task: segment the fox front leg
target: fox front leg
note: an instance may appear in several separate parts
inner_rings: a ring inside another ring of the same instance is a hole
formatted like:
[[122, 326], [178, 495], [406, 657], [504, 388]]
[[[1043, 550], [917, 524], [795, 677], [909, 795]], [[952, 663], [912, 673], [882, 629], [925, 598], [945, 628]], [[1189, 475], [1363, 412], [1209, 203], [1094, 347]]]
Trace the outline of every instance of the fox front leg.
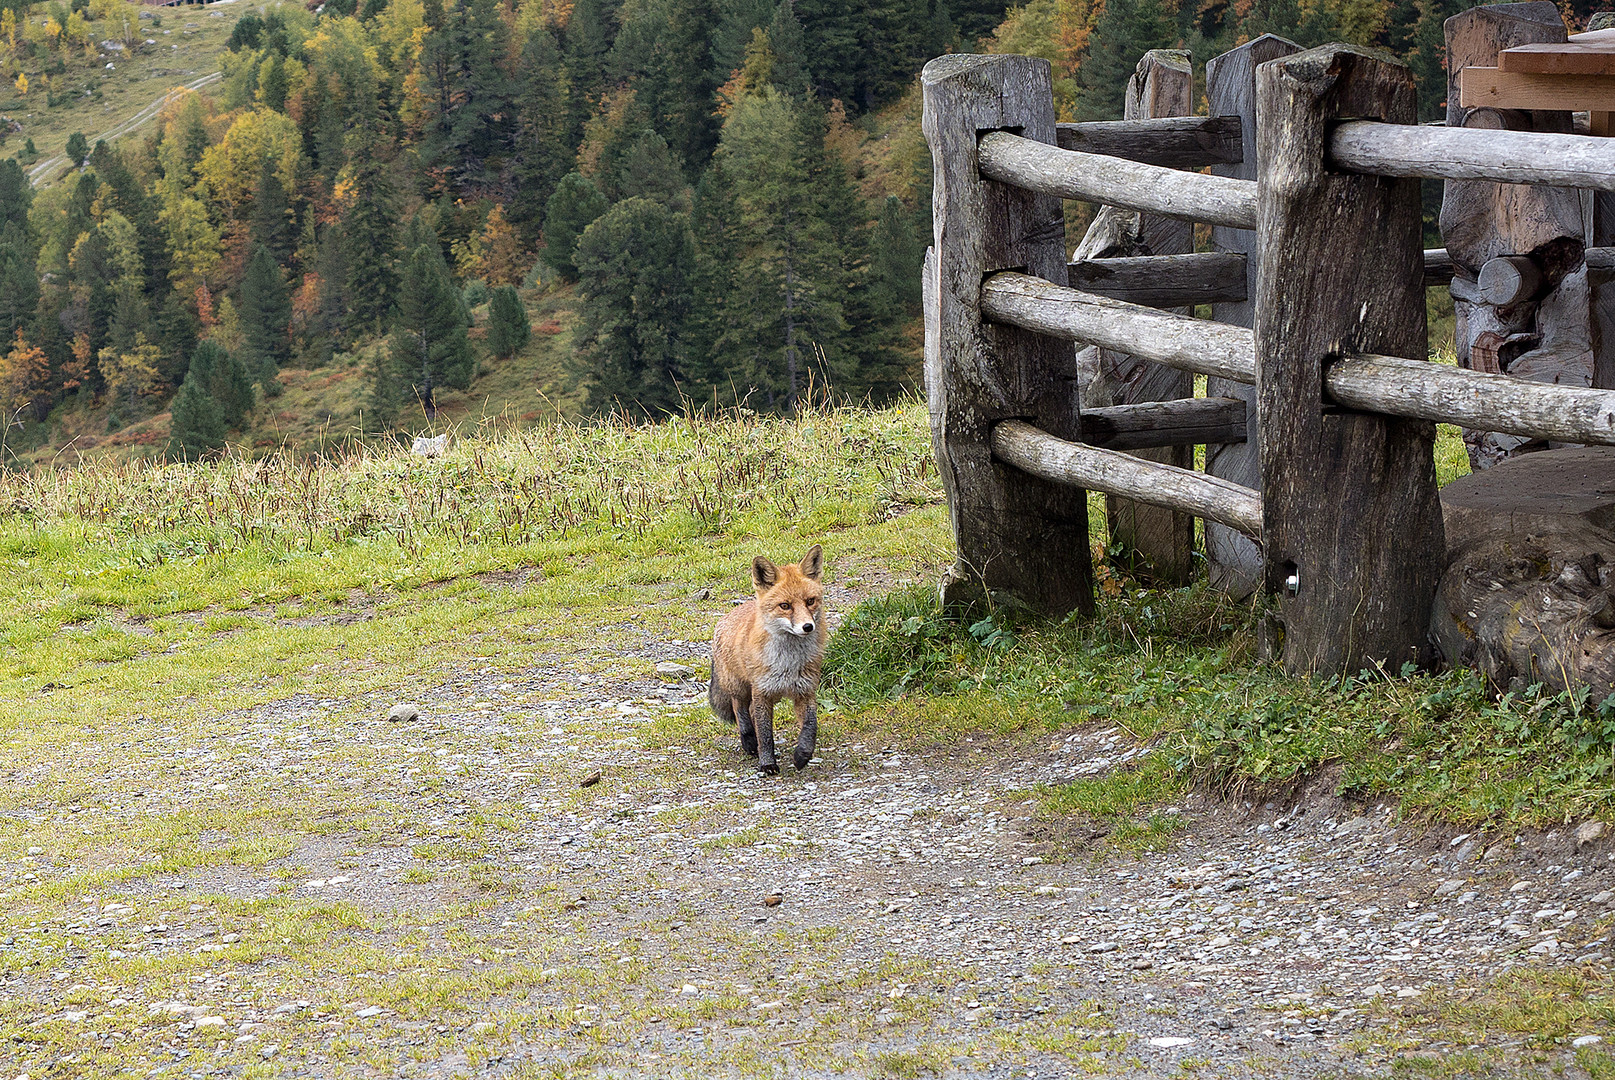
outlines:
[[793, 764], [798, 771], [804, 769], [814, 756], [816, 746], [817, 726], [816, 703], [812, 698], [797, 700], [794, 704], [800, 727], [797, 745], [793, 755]]
[[732, 703], [733, 714], [737, 721], [741, 747], [744, 753], [752, 757], [758, 756], [758, 742], [750, 712], [751, 702], [734, 699]]
[[779, 772], [779, 766], [776, 760], [773, 727], [773, 717], [774, 703], [759, 697], [753, 696], [751, 714], [757, 744], [758, 766], [761, 771], [776, 776]]

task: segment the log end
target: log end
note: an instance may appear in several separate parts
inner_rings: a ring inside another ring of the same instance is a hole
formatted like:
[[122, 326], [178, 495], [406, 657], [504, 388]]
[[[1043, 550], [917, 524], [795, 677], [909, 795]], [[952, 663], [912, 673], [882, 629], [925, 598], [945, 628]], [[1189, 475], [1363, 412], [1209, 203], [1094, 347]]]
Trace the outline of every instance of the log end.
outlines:
[[1557, 689], [1587, 685], [1597, 700], [1615, 691], [1615, 551], [1615, 447], [1561, 449], [1525, 455], [1455, 481], [1441, 492], [1449, 554], [1432, 613], [1431, 636], [1447, 665], [1476, 668], [1499, 691], [1539, 682]]

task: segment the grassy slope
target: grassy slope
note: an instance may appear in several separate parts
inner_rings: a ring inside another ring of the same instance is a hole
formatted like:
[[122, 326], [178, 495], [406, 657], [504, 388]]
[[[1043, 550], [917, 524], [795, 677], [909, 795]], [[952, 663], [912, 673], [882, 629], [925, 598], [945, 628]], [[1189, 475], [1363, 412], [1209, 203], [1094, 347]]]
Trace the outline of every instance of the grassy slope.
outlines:
[[[104, 133], [128, 134], [128, 122], [169, 91], [217, 71], [219, 59], [236, 20], [247, 5], [238, 3], [204, 9], [184, 8], [160, 12], [158, 20], [141, 20], [144, 36], [157, 42], [137, 52], [87, 59], [80, 53], [68, 61], [66, 73], [59, 75], [62, 103], [48, 108], [44, 80], [35, 62], [24, 67], [32, 81], [28, 95], [20, 95], [10, 80], [0, 80], [0, 114], [9, 115], [23, 126], [21, 133], [12, 135], [6, 143], [6, 152], [19, 153], [28, 137], [33, 139], [42, 164], [61, 156], [71, 133], [82, 132], [92, 144]], [[36, 179], [36, 183], [52, 183], [67, 170], [63, 167], [46, 169]], [[99, 23], [90, 24], [97, 40], [111, 36]], [[44, 18], [43, 4], [29, 16], [37, 22]]]

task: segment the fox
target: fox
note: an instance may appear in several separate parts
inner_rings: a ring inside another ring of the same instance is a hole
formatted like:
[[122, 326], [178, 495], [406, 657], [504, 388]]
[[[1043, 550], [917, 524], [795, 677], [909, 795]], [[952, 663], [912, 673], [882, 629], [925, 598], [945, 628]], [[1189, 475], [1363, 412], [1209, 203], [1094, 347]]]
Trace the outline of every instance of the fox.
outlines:
[[763, 774], [778, 775], [772, 717], [778, 701], [791, 699], [800, 727], [792, 764], [802, 771], [814, 756], [817, 734], [816, 695], [828, 632], [821, 580], [822, 548], [815, 543], [798, 563], [778, 566], [761, 555], [752, 560], [751, 575], [755, 595], [724, 616], [714, 629], [709, 703], [720, 721], [737, 726], [742, 750], [756, 759]]

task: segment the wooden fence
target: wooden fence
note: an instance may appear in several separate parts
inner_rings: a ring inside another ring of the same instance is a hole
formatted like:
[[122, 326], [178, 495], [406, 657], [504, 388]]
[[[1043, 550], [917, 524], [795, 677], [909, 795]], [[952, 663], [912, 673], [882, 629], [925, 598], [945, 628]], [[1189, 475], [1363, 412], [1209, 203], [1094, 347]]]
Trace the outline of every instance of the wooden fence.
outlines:
[[[1419, 177], [1478, 180], [1615, 192], [1615, 141], [1567, 134], [1417, 126], [1414, 85], [1407, 68], [1344, 44], [1303, 51], [1276, 38], [1261, 38], [1207, 65], [1212, 117], [1190, 117], [1188, 66], [1181, 54], [1151, 53], [1130, 87], [1126, 121], [1056, 125], [1047, 62], [1022, 56], [949, 55], [924, 70], [924, 131], [934, 154], [934, 236], [925, 264], [926, 372], [933, 437], [959, 553], [944, 594], [1003, 589], [1050, 613], [1093, 608], [1086, 489], [1110, 494], [1113, 527], [1141, 528], [1132, 507], [1159, 516], [1153, 542], [1181, 551], [1186, 525], [1203, 518], [1214, 581], [1233, 588], [1242, 580], [1272, 599], [1263, 648], [1292, 673], [1337, 673], [1425, 658], [1431, 606], [1446, 551], [1433, 457], [1434, 421], [1574, 443], [1615, 444], [1615, 391], [1535, 383], [1427, 361], [1425, 285], [1453, 277], [1445, 252], [1423, 250]], [[1166, 375], [1170, 388], [1086, 411], [1072, 342], [1121, 355], [1133, 385]], [[1068, 265], [1062, 199], [1097, 202], [1121, 224], [1098, 220]], [[1530, 267], [1502, 262], [1479, 283], [1500, 297], [1531, 290]], [[1146, 254], [1085, 258], [1096, 234], [1138, 238], [1153, 233], [1165, 243], [1136, 243]], [[1183, 222], [1210, 223], [1215, 252], [1195, 253]], [[1589, 249], [1589, 268], [1615, 267], [1615, 249]], [[1208, 398], [1182, 388], [1195, 372], [1208, 377]], [[1207, 445], [1207, 471], [1188, 468], [1193, 445]], [[1210, 303], [1211, 321], [1186, 313]]]

